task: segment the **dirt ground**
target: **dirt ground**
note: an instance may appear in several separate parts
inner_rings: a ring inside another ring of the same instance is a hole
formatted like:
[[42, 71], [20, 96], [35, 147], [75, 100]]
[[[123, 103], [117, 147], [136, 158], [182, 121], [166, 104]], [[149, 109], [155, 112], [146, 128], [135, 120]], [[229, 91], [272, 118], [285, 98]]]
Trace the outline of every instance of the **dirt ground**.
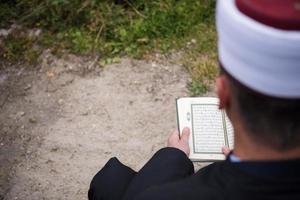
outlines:
[[5, 67], [0, 72], [0, 107], [1, 111], [0, 120], [0, 179], [0, 200], [20, 199], [25, 200], [58, 199], [87, 199], [87, 193], [90, 182], [93, 176], [106, 162], [111, 157], [116, 156], [124, 163], [136, 170], [140, 169], [155, 151], [165, 146], [165, 141], [171, 130], [176, 128], [175, 97], [188, 95], [186, 87], [189, 77], [182, 67], [172, 63], [173, 58], [148, 61], [140, 61], [128, 59], [122, 59], [120, 63], [100, 68], [95, 59], [78, 57], [71, 55], [58, 58], [46, 51], [41, 57], [39, 67], [30, 70], [20, 67]]

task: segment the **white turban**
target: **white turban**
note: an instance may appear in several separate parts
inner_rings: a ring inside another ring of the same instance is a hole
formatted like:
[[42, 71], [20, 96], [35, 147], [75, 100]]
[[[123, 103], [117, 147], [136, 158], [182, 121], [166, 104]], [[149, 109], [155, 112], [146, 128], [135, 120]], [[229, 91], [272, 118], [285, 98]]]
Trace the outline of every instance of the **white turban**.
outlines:
[[217, 7], [217, 28], [219, 36], [218, 44], [219, 52], [219, 59], [226, 71], [236, 79], [249, 88], [263, 94], [275, 97], [295, 99], [293, 98], [300, 98], [300, 31], [294, 31], [277, 29], [263, 24], [249, 17], [241, 12], [237, 7], [234, 0], [218, 0]]

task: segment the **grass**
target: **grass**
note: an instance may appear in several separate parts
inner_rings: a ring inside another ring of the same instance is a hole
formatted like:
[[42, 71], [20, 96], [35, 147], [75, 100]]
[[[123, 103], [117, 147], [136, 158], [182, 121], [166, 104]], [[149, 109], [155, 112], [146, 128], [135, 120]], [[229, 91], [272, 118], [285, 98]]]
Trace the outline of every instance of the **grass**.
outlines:
[[215, 78], [218, 72], [217, 51], [216, 42], [217, 44], [217, 39], [214, 23], [210, 24], [197, 26], [195, 32], [191, 35], [195, 37], [192, 39], [198, 43], [194, 44], [191, 44], [190, 48], [186, 48], [182, 60], [183, 65], [184, 65], [190, 74], [192, 78], [192, 82], [188, 85], [191, 96], [198, 96], [203, 94], [212, 89], [212, 87]]
[[118, 2], [110, 0], [15, 0], [13, 1], [0, 2], [0, 26], [6, 28], [13, 22], [21, 24], [24, 30], [31, 29], [42, 29], [42, 34], [37, 38], [29, 38], [23, 34], [16, 32], [4, 40], [0, 50], [0, 58], [10, 61], [22, 61], [33, 63], [43, 48], [49, 48], [58, 53], [62, 50], [82, 55], [100, 53], [103, 64], [118, 61], [120, 57], [126, 55], [136, 58], [142, 58], [146, 55], [155, 51], [166, 53], [173, 49], [184, 51], [182, 62], [192, 76], [192, 82], [189, 87], [192, 95], [198, 95], [206, 92], [216, 74], [216, 38], [214, 22], [214, 14], [215, 0], [153, 0], [149, 1], [141, 0], [119, 0]]
[[2, 46], [0, 45], [1, 49], [0, 52], [2, 59], [7, 60], [11, 62], [25, 62], [31, 65], [35, 64], [37, 60], [37, 58], [41, 52], [42, 51], [34, 46], [35, 41], [34, 40], [20, 34], [15, 34], [13, 35], [9, 35], [4, 41], [4, 45]]

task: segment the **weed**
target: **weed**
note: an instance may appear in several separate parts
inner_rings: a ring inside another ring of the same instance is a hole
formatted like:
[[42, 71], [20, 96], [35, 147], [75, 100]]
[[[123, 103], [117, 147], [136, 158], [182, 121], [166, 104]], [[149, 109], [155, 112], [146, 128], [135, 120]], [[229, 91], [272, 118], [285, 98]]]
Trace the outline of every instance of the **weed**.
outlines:
[[208, 90], [208, 86], [200, 82], [195, 81], [193, 80], [192, 82], [188, 84], [188, 88], [190, 92], [190, 95], [193, 96], [198, 96], [203, 94], [207, 92]]
[[[4, 41], [5, 51], [5, 59], [11, 60], [15, 60], [25, 51], [24, 59], [29, 60], [40, 52], [32, 49], [36, 45], [53, 49], [58, 52], [62, 49], [75, 53], [82, 54], [97, 53], [101, 55], [102, 59], [102, 63], [109, 63], [113, 58], [128, 55], [135, 58], [139, 58], [148, 53], [154, 51], [167, 52], [173, 49], [184, 49], [183, 63], [191, 74], [193, 79], [192, 87], [195, 94], [199, 94], [204, 92], [208, 86], [209, 81], [213, 79], [216, 73], [216, 36], [214, 26], [214, 16], [215, 0], [200, 0], [196, 1], [192, 0], [153, 0], [149, 1], [141, 0], [123, 0], [121, 4], [117, 4], [111, 0], [15, 0], [8, 3], [0, 1], [0, 27], [6, 27], [10, 22], [15, 22], [22, 25], [26, 29], [38, 28], [43, 30], [41, 35], [38, 40], [32, 41], [25, 38], [15, 36]], [[197, 41], [188, 47], [185, 45], [193, 39]]]
[[7, 44], [1, 48], [2, 50], [1, 51], [0, 58], [14, 62], [25, 62], [30, 64], [34, 64], [36, 63], [36, 59], [40, 52], [40, 48], [39, 50], [34, 44], [34, 40], [30, 39], [30, 38], [23, 36], [19, 34], [13, 35], [15, 34], [11, 34], [4, 40], [4, 44]]

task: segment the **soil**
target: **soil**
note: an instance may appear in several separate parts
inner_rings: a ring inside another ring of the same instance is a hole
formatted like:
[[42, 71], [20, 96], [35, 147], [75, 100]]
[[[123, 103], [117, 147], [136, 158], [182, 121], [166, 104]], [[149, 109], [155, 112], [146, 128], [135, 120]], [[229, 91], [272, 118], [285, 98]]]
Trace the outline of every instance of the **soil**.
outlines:
[[46, 51], [39, 60], [39, 64], [35, 69], [25, 67], [3, 66], [0, 72], [0, 138], [0, 200], [20, 199], [25, 200], [58, 199], [87, 199], [87, 193], [91, 179], [110, 157], [118, 157], [120, 161], [136, 170], [140, 169], [151, 156], [159, 149], [165, 146], [166, 139], [170, 132], [176, 128], [176, 121], [175, 98], [189, 94], [186, 88], [189, 77], [183, 67], [172, 63], [171, 59], [160, 59], [149, 61], [140, 61], [124, 58], [120, 63], [108, 65], [102, 68], [98, 65], [97, 58], [86, 58], [69, 55], [59, 58]]

